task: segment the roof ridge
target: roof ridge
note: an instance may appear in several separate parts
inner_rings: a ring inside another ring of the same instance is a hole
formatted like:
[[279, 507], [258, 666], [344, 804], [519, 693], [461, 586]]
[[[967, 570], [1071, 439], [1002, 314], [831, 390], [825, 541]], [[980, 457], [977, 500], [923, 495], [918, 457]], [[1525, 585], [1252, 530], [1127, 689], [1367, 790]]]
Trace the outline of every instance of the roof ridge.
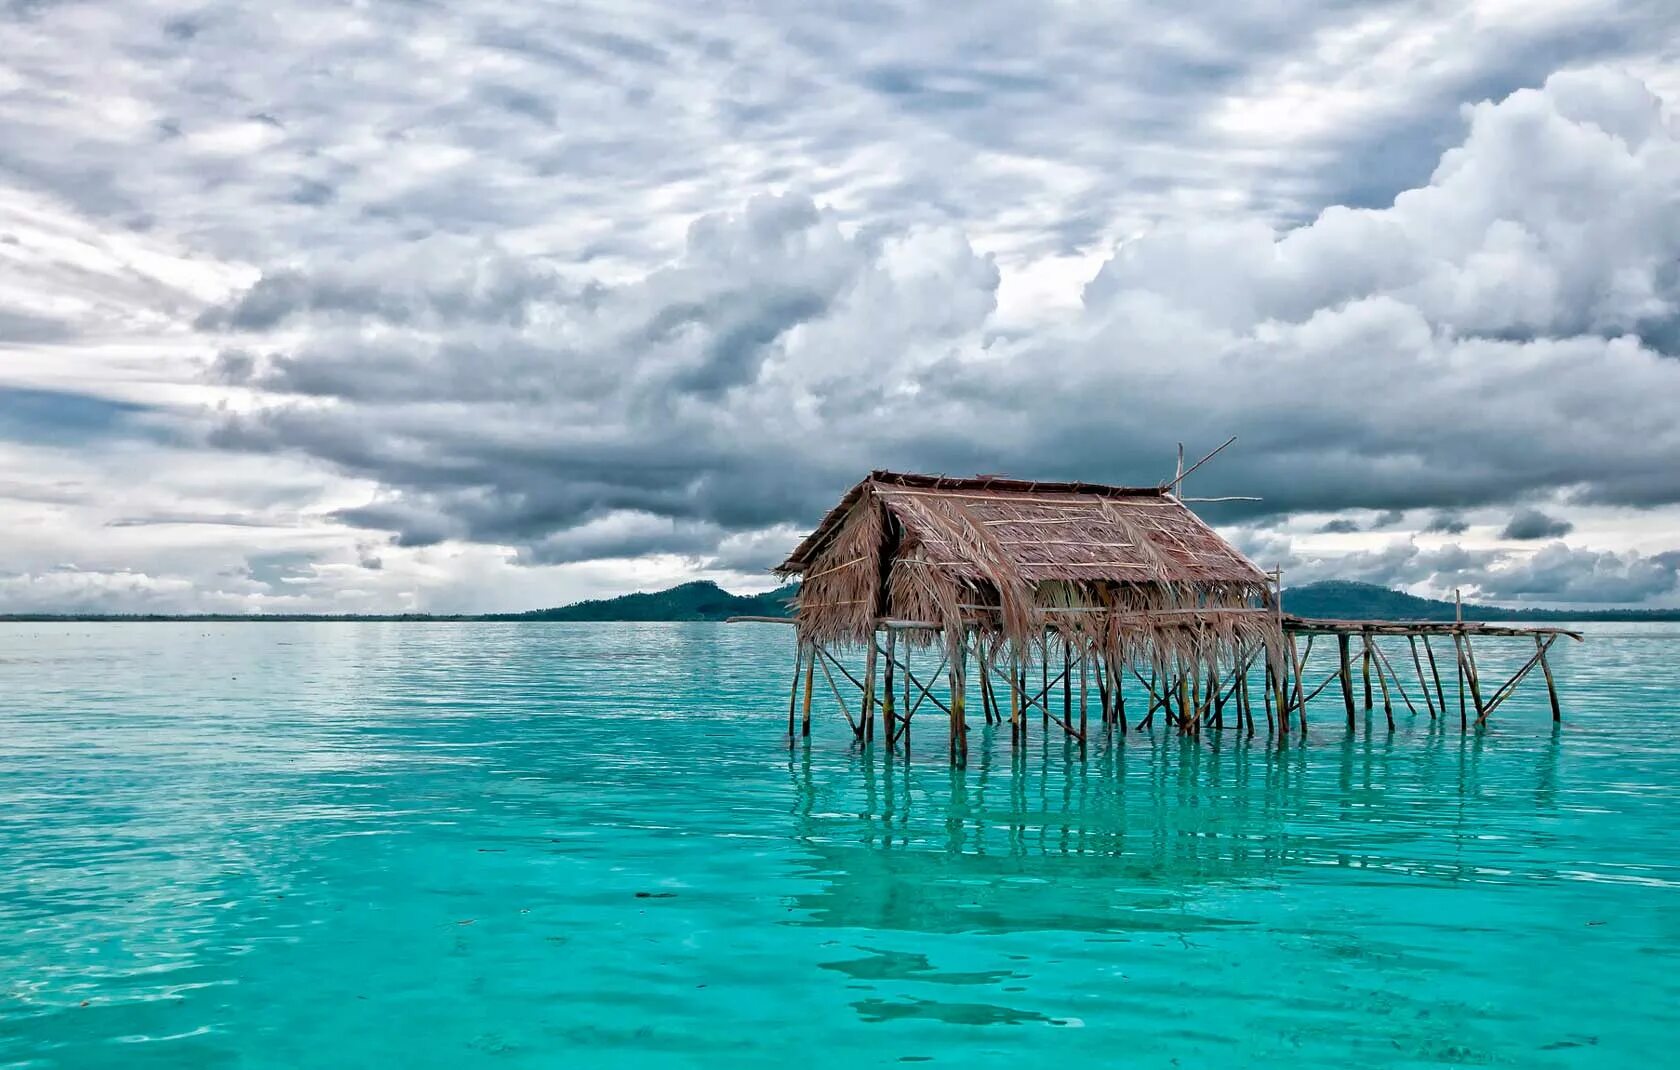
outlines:
[[1027, 494], [1062, 493], [1082, 494], [1100, 497], [1164, 497], [1167, 493], [1163, 486], [1130, 486], [1078, 481], [1027, 480], [989, 474], [967, 477], [939, 474], [909, 473], [878, 469], [871, 472], [867, 481], [878, 484], [934, 490], [987, 490]]

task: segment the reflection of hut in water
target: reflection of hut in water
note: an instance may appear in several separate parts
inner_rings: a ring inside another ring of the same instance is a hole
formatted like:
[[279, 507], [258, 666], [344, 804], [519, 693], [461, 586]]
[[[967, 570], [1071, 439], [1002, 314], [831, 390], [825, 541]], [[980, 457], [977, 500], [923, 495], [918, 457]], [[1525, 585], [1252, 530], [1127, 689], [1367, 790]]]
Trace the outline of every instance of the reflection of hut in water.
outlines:
[[[967, 706], [977, 698], [988, 723], [1009, 723], [1013, 742], [1025, 742], [1028, 713], [1036, 706], [1046, 733], [1052, 722], [1083, 748], [1088, 738], [1088, 710], [1094, 696], [1105, 728], [1151, 727], [1158, 711], [1164, 723], [1194, 735], [1209, 727], [1255, 730], [1253, 690], [1259, 689], [1268, 727], [1287, 740], [1291, 721], [1328, 682], [1339, 678], [1351, 728], [1354, 724], [1352, 639], [1358, 636], [1366, 709], [1371, 709], [1374, 674], [1391, 724], [1394, 696], [1418, 710], [1377, 637], [1396, 634], [1408, 639], [1422, 699], [1432, 717], [1448, 705], [1428, 636], [1451, 635], [1458, 660], [1461, 711], [1466, 683], [1480, 724], [1536, 664], [1552, 679], [1545, 657], [1557, 629], [1514, 630], [1467, 624], [1306, 621], [1284, 616], [1274, 581], [1194, 514], [1176, 494], [1180, 479], [1154, 487], [1124, 487], [1078, 482], [1033, 482], [997, 477], [953, 478], [877, 471], [853, 487], [776, 571], [803, 581], [794, 618], [799, 640], [788, 733], [793, 734], [803, 669], [805, 735], [816, 675], [820, 672], [859, 739], [873, 739], [879, 706], [890, 745], [908, 745], [911, 720], [925, 702], [942, 709], [950, 720], [950, 757], [961, 762], [968, 752]], [[1490, 696], [1483, 695], [1469, 638], [1495, 634], [1533, 636], [1535, 657]], [[1303, 679], [1314, 634], [1337, 637], [1339, 663], [1316, 689]], [[1145, 710], [1131, 719], [1126, 713], [1127, 675], [1144, 692]], [[912, 664], [917, 649], [941, 659], [931, 673]], [[860, 650], [861, 678], [840, 657]], [[1417, 642], [1421, 637], [1433, 676], [1433, 694]], [[842, 681], [855, 689], [853, 704], [846, 702]], [[971, 692], [969, 660], [979, 669]]]

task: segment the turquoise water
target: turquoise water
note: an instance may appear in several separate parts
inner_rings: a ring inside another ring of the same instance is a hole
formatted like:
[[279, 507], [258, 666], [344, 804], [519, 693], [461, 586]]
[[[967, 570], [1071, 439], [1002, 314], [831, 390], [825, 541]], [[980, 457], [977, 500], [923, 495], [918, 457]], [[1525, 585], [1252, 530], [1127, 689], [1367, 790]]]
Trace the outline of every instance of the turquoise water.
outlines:
[[920, 719], [913, 762], [855, 750], [837, 712], [824, 706], [809, 749], [784, 743], [790, 636], [776, 626], [403, 624], [0, 626], [0, 1065], [78, 1067], [861, 1066], [905, 1062], [1018, 1067], [1080, 1058], [1085, 1066], [1624, 1066], [1665, 1057], [1680, 1039], [1680, 629], [1607, 625], [1557, 658], [1567, 721], [1554, 736], [1542, 689], [1526, 688], [1470, 739], [1401, 714], [1399, 730], [1346, 737], [1337, 700], [1315, 702], [1311, 740], [1281, 753], [1225, 735], [1191, 743], [1160, 732], [1094, 748], [1084, 764], [1034, 738], [1023, 760], [978, 725], [970, 769], [950, 772], [936, 719]]

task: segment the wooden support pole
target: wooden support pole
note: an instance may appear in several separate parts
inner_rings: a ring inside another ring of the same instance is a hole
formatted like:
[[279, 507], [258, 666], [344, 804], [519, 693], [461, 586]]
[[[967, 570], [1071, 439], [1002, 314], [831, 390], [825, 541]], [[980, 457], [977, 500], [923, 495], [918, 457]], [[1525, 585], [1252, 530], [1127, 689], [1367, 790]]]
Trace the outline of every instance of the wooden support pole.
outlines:
[[1466, 675], [1462, 647], [1459, 634], [1455, 633], [1454, 637], [1457, 672], [1458, 703], [1460, 708], [1461, 732], [1467, 731], [1468, 725], [1465, 684]]
[[[1269, 648], [1266, 652], [1264, 668], [1265, 677], [1263, 691], [1263, 702], [1265, 715], [1268, 723], [1268, 734], [1276, 731], [1273, 716], [1273, 706], [1274, 678], [1273, 661]], [[1282, 694], [1281, 684], [1275, 688], [1278, 694]]]
[[1546, 649], [1541, 640], [1540, 636], [1536, 634], [1535, 639], [1536, 645], [1539, 650], [1540, 665], [1546, 684], [1554, 723], [1561, 723], [1561, 713], [1559, 700], [1553, 675], [1547, 660]]
[[1107, 726], [1112, 724], [1111, 697], [1108, 674], [1108, 659], [1097, 651], [1093, 645], [1089, 653], [1095, 664], [1095, 680], [1102, 723]]
[[1435, 690], [1437, 706], [1443, 718], [1447, 712], [1447, 705], [1436, 659], [1429, 641], [1429, 635], [1422, 636], [1423, 646], [1430, 668]]
[[816, 664], [819, 656], [814, 643], [810, 643], [808, 653], [802, 712], [802, 736], [808, 738], [810, 734], [811, 724], [811, 712]]
[[[1395, 727], [1388, 683], [1381, 664], [1375, 664], [1376, 676], [1381, 691], [1388, 729], [1392, 731]], [[1376, 661], [1375, 640], [1369, 633], [1364, 633], [1364, 656], [1367, 673], [1366, 685], [1367, 693], [1367, 709], [1370, 708], [1370, 693], [1369, 670]]]
[[1253, 716], [1249, 683], [1249, 672], [1252, 661], [1244, 662], [1239, 672], [1238, 684], [1239, 688], [1237, 692], [1240, 716], [1246, 720], [1248, 738], [1252, 738], [1255, 733], [1255, 724]]
[[1369, 633], [1362, 633], [1361, 674], [1364, 697], [1364, 709], [1369, 712], [1373, 707], [1373, 695], [1371, 679], [1372, 657]]
[[888, 629], [886, 637], [885, 660], [883, 683], [883, 720], [886, 733], [886, 742], [889, 749], [894, 745], [896, 735], [895, 712], [895, 695], [894, 691], [897, 635], [895, 631]]
[[1344, 632], [1337, 633], [1341, 685], [1346, 711], [1347, 728], [1352, 732], [1356, 727], [1356, 719], [1350, 653], [1350, 636]]
[[1177, 676], [1176, 689], [1178, 700], [1178, 726], [1181, 732], [1189, 730], [1191, 720], [1194, 714], [1190, 694], [1190, 674], [1189, 667], [1181, 665]]
[[1127, 735], [1128, 727], [1124, 696], [1124, 665], [1120, 658], [1120, 652], [1117, 646], [1114, 659], [1103, 659], [1103, 669], [1110, 682], [1113, 721], [1118, 723], [1122, 735]]
[[1417, 635], [1408, 636], [1410, 650], [1420, 688], [1425, 698], [1429, 715], [1432, 720], [1436, 718], [1436, 711], [1434, 701], [1430, 693], [1429, 683], [1424, 674], [1421, 660], [1418, 650]]
[[1086, 722], [1088, 711], [1088, 666], [1091, 652], [1088, 644], [1081, 638], [1079, 669], [1079, 706], [1082, 729]]
[[1009, 674], [1011, 743], [1018, 747], [1023, 742], [1024, 728], [1024, 713], [1021, 703], [1022, 679], [1023, 671], [1018, 648], [1012, 640], [1010, 646], [1010, 663]]
[[874, 740], [875, 725], [877, 650], [872, 634], [865, 657], [862, 709], [863, 737], [866, 742]]
[[1064, 725], [1072, 723], [1072, 656], [1071, 645], [1067, 636], [1062, 635], [1063, 659], [1064, 664], [1062, 677], [1063, 717]]
[[1050, 716], [1048, 695], [1051, 684], [1049, 677], [1050, 650], [1049, 632], [1047, 628], [1041, 635], [1040, 640], [1041, 651], [1040, 662], [1042, 679], [1039, 699], [1044, 737], [1044, 742], [1048, 743], [1048, 731]]
[[793, 744], [795, 737], [795, 720], [798, 701], [800, 673], [805, 655], [805, 642], [801, 639], [796, 641], [796, 655], [790, 691], [787, 731], [789, 744]]
[[1486, 708], [1479, 684], [1479, 674], [1474, 657], [1473, 646], [1470, 636], [1466, 633], [1463, 638], [1463, 644], [1467, 674], [1472, 699], [1478, 714], [1478, 721], [1484, 717]]
[[[1307, 730], [1306, 713], [1307, 698], [1304, 693], [1304, 660], [1299, 650], [1295, 636], [1291, 635], [1289, 639], [1294, 679], [1293, 684], [1299, 729], [1304, 738]], [[1311, 646], [1311, 638], [1309, 637], [1309, 654]]]
[[965, 766], [967, 758], [967, 728], [965, 714], [965, 687], [967, 646], [962, 627], [958, 625], [947, 629], [948, 666], [948, 683], [950, 694], [949, 718], [950, 724], [950, 743], [951, 761]]

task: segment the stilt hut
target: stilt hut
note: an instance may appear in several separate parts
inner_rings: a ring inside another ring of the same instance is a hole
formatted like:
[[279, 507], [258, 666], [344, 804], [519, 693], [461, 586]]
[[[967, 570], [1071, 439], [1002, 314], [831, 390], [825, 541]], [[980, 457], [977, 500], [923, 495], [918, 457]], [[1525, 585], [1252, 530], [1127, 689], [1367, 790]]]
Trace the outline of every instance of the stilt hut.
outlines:
[[[878, 706], [890, 745], [907, 749], [915, 712], [928, 702], [949, 714], [952, 761], [967, 757], [968, 704], [977, 697], [987, 723], [1010, 724], [1012, 743], [1026, 742], [1029, 710], [1037, 709], [1046, 736], [1054, 723], [1083, 749], [1088, 739], [1087, 710], [1094, 691], [1105, 730], [1153, 727], [1158, 710], [1164, 724], [1195, 735], [1207, 726], [1256, 732], [1250, 677], [1258, 677], [1267, 728], [1285, 743], [1294, 724], [1304, 737], [1308, 702], [1338, 680], [1349, 732], [1358, 729], [1353, 663], [1356, 638], [1366, 714], [1373, 710], [1373, 680], [1381, 690], [1385, 723], [1392, 732], [1396, 696], [1411, 713], [1446, 718], [1449, 705], [1431, 636], [1454, 644], [1460, 728], [1480, 727], [1537, 666], [1545, 679], [1554, 723], [1562, 715], [1547, 654], [1558, 638], [1581, 634], [1552, 626], [1523, 628], [1463, 621], [1312, 621], [1283, 613], [1279, 573], [1265, 574], [1195, 515], [1175, 493], [1179, 481], [1152, 487], [934, 476], [875, 471], [852, 488], [775, 571], [802, 581], [793, 619], [799, 641], [788, 711], [788, 737], [794, 738], [803, 674], [802, 733], [809, 737], [812, 696], [819, 671], [859, 740], [873, 740]], [[1532, 640], [1534, 652], [1497, 687], [1485, 691], [1472, 644], [1478, 637]], [[1316, 686], [1307, 679], [1314, 639], [1335, 638], [1337, 662]], [[1384, 640], [1406, 639], [1423, 712], [1413, 700]], [[1148, 705], [1127, 718], [1127, 675]], [[913, 651], [940, 658], [938, 669], [916, 675]], [[861, 679], [841, 659], [848, 652], [864, 654]], [[856, 688], [854, 717], [841, 680]], [[970, 660], [978, 667], [976, 690], [969, 687]]]
[[[1002, 671], [1010, 683], [1012, 727], [1034, 695], [1020, 679], [1024, 667], [1036, 661], [1043, 681], [1057, 657], [1065, 692], [1076, 670], [1089, 683], [1091, 667], [1099, 669], [1098, 691], [1118, 691], [1121, 671], [1180, 687], [1179, 704], [1167, 714], [1192, 729], [1204, 711], [1203, 678], [1211, 684], [1262, 649], [1281, 656], [1281, 626], [1267, 576], [1163, 487], [1123, 487], [1080, 482], [1034, 482], [998, 477], [954, 478], [875, 471], [852, 488], [776, 571], [803, 580], [794, 618], [803, 647], [874, 649], [878, 631], [892, 642], [942, 646], [953, 672], [950, 688], [954, 751], [962, 749], [965, 663], [971, 649], [981, 662], [983, 697], [993, 704], [991, 675]], [[1036, 696], [1049, 718], [1048, 695]]]

